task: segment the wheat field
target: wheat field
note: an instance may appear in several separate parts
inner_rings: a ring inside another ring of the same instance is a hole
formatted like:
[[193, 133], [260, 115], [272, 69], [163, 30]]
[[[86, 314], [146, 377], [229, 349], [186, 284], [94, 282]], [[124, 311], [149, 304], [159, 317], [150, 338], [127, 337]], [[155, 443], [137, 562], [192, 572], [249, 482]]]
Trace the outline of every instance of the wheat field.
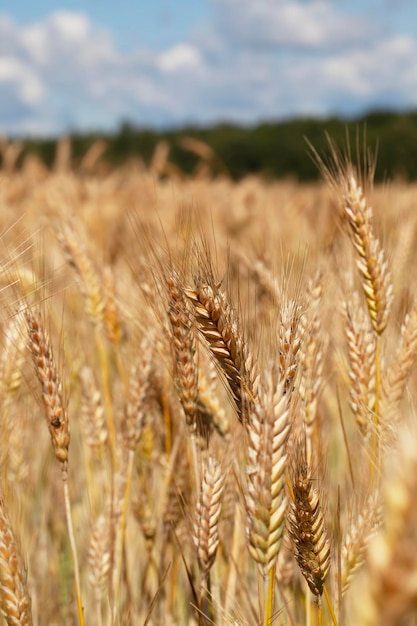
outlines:
[[62, 141], [51, 171], [31, 156], [17, 169], [18, 147], [4, 143], [0, 187], [2, 309], [0, 368], [1, 397], [0, 608], [4, 623], [47, 625], [314, 625], [364, 626], [417, 624], [417, 430], [415, 425], [417, 333], [417, 237], [416, 186], [399, 181], [373, 187], [372, 176], [329, 148], [320, 184], [302, 185], [293, 180], [267, 182], [253, 176], [237, 182], [211, 175], [203, 156], [194, 176], [186, 178], [172, 167], [162, 146], [148, 168], [136, 160], [114, 170], [101, 165], [102, 146], [94, 146], [75, 169], [70, 165], [70, 146]]

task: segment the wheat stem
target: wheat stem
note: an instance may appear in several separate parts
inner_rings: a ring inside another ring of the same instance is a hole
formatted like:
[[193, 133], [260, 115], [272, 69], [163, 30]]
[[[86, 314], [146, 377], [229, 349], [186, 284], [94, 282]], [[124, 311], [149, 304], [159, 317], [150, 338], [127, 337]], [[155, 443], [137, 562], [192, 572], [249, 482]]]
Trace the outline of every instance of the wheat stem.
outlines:
[[380, 474], [381, 464], [381, 448], [379, 440], [379, 404], [381, 389], [381, 365], [380, 361], [381, 359], [380, 355], [381, 349], [381, 338], [379, 334], [376, 341], [375, 362], [375, 404], [373, 422], [372, 445], [372, 453], [370, 470], [371, 480], [371, 491], [373, 491], [375, 486], [375, 473]]
[[113, 415], [113, 408], [112, 404], [110, 380], [107, 357], [103, 340], [102, 341], [101, 331], [99, 326], [95, 326], [95, 336], [96, 344], [99, 356], [102, 377], [104, 398], [105, 402], [110, 446], [111, 457], [113, 470], [117, 470], [117, 465], [116, 434]]
[[75, 585], [78, 613], [80, 626], [84, 626], [84, 621], [83, 606], [82, 602], [80, 580], [79, 567], [72, 520], [70, 499], [67, 479], [65, 474], [63, 472], [63, 486], [66, 516], [67, 526], [73, 560], [74, 567]]
[[327, 604], [331, 617], [333, 626], [338, 626], [337, 618], [334, 610], [328, 590], [326, 584], [324, 584], [323, 587], [323, 591]]
[[[118, 529], [116, 529], [115, 564], [113, 574], [113, 596], [116, 600], [119, 596], [119, 592], [122, 566], [123, 547], [126, 528], [127, 515], [128, 509], [134, 463], [134, 459], [135, 453], [134, 449], [129, 449], [127, 474], [120, 523]], [[115, 623], [117, 610], [116, 602], [113, 603], [113, 623]]]
[[264, 613], [264, 626], [271, 626], [273, 617], [274, 605], [274, 588], [276, 568], [276, 562], [271, 568], [268, 573], [267, 586], [267, 592]]

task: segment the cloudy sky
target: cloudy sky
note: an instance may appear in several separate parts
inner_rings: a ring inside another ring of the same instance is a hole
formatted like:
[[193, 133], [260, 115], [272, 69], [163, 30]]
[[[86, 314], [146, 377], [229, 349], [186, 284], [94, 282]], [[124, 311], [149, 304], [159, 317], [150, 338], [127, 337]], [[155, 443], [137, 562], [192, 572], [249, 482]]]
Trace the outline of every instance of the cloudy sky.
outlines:
[[355, 115], [374, 108], [406, 109], [417, 106], [417, 1], [411, 0], [215, 0], [75, 0], [64, 3], [53, 0], [16, 0], [0, 4], [0, 134], [50, 134], [77, 129], [115, 129], [122, 119], [159, 128], [191, 122], [204, 124], [222, 120], [252, 123], [265, 118], [278, 119], [304, 115], [323, 116], [330, 114]]

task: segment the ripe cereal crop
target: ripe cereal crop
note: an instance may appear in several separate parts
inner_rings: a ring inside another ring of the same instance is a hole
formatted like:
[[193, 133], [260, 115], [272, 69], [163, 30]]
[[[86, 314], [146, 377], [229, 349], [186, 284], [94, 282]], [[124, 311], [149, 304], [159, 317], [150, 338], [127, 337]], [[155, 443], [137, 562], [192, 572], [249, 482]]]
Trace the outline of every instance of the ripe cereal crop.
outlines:
[[0, 390], [2, 439], [0, 446], [0, 611], [6, 624], [72, 624], [106, 626], [166, 625], [413, 626], [417, 618], [417, 363], [417, 226], [414, 185], [396, 181], [378, 187], [362, 169], [332, 148], [320, 183], [308, 184], [248, 177], [236, 182], [202, 168], [187, 178], [173, 168], [148, 167], [135, 160], [116, 169], [71, 167], [69, 148], [51, 170], [29, 157], [20, 166], [0, 169], [0, 216], [2, 237]]

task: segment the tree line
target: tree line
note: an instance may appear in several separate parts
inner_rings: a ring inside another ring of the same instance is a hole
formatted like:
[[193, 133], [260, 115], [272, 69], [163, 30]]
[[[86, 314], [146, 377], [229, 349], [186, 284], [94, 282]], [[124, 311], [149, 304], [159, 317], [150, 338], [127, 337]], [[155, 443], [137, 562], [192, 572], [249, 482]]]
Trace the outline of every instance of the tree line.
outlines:
[[[398, 113], [386, 111], [377, 111], [355, 119], [346, 120], [334, 117], [323, 119], [296, 119], [285, 121], [265, 121], [253, 126], [244, 126], [232, 123], [221, 123], [205, 127], [192, 125], [166, 130], [158, 130], [138, 127], [129, 122], [122, 122], [117, 131], [110, 133], [68, 133], [71, 144], [72, 163], [76, 167], [90, 147], [98, 140], [105, 140], [106, 148], [103, 158], [109, 166], [117, 166], [134, 157], [140, 158], [148, 167], [155, 157], [155, 151], [163, 145], [171, 166], [181, 173], [192, 174], [203, 162], [214, 175], [223, 173], [236, 180], [248, 174], [259, 174], [267, 178], [294, 176], [300, 180], [312, 180], [319, 177], [318, 168], [311, 155], [310, 143], [320, 155], [328, 153], [328, 136], [344, 151], [349, 143], [353, 158], [359, 151], [362, 161], [367, 148], [373, 154], [377, 153], [375, 178], [379, 180], [390, 178], [417, 179], [417, 111]], [[28, 154], [37, 154], [48, 166], [52, 165], [55, 155], [57, 138], [29, 138], [24, 140], [21, 160]]]

